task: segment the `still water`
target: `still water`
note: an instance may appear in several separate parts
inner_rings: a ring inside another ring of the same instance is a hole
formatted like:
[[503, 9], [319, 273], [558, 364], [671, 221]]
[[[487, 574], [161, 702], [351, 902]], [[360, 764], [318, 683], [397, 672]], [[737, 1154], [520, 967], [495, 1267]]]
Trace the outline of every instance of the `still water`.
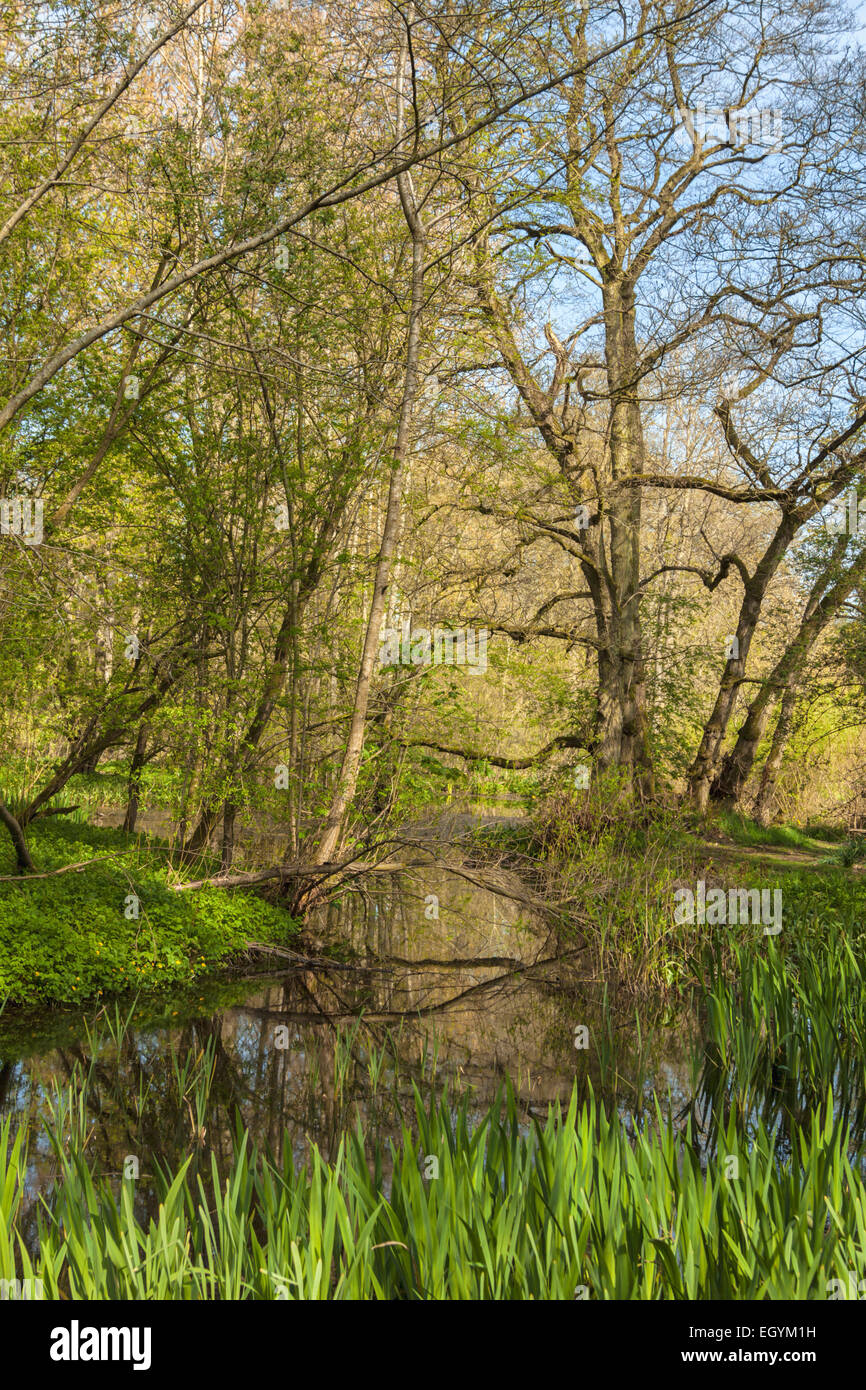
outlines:
[[[639, 1029], [632, 1004], [603, 1006], [603, 986], [584, 977], [580, 950], [558, 950], [545, 926], [510, 896], [474, 885], [457, 872], [428, 866], [400, 874], [381, 874], [312, 917], [311, 935], [321, 949], [346, 942], [345, 963], [328, 968], [268, 968], [252, 962], [236, 977], [198, 985], [192, 993], [121, 1005], [130, 1022], [120, 1039], [112, 1036], [113, 1009], [0, 1017], [0, 1112], [29, 1118], [35, 1139], [52, 1087], [86, 1068], [93, 1129], [89, 1150], [107, 1172], [118, 1173], [133, 1147], [144, 1167], [156, 1160], [173, 1160], [197, 1144], [224, 1161], [230, 1153], [236, 1111], [251, 1135], [277, 1152], [289, 1141], [300, 1155], [310, 1141], [329, 1154], [356, 1116], [400, 1133], [396, 1102], [411, 1102], [412, 1082], [438, 1089], [447, 1081], [470, 1092], [481, 1109], [509, 1077], [530, 1113], [545, 1113], [549, 1102], [568, 1098], [576, 1078], [627, 1111], [637, 1109], [652, 1080], [681, 1107], [687, 1100], [696, 1027], [688, 1015], [673, 1027]], [[188, 1093], [211, 1048], [214, 1062], [208, 1115], [194, 1117], [179, 1090], [178, 1067]], [[33, 1182], [49, 1183], [52, 1159], [45, 1144], [34, 1156]], [[370, 1058], [380, 1058], [381, 1076], [371, 1076]]]
[[[682, 1126], [692, 1117], [696, 1144], [705, 1153], [713, 1147], [712, 1111], [724, 1110], [724, 1076], [707, 1084], [707, 1058], [699, 1005], [688, 999], [677, 1010], [619, 995], [609, 982], [594, 979], [580, 944], [558, 949], [547, 927], [509, 893], [507, 875], [497, 893], [472, 881], [472, 875], [426, 863], [412, 870], [375, 876], [313, 916], [309, 931], [319, 950], [342, 944], [342, 964], [272, 970], [252, 961], [233, 976], [197, 984], [192, 993], [124, 1003], [119, 1009], [0, 1016], [0, 1117], [10, 1113], [30, 1130], [30, 1200], [50, 1192], [57, 1163], [43, 1126], [55, 1087], [83, 1077], [89, 1156], [101, 1174], [118, 1178], [131, 1158], [144, 1180], [161, 1164], [174, 1168], [186, 1157], [227, 1168], [239, 1127], [279, 1158], [288, 1144], [300, 1163], [313, 1143], [331, 1158], [342, 1136], [360, 1120], [370, 1135], [397, 1138], [414, 1092], [469, 1091], [473, 1110], [482, 1111], [509, 1078], [524, 1106], [527, 1124], [555, 1101], [567, 1101], [576, 1082], [583, 1096], [591, 1090], [631, 1126], [651, 1118], [655, 1101]], [[777, 1112], [782, 1150], [797, 1117]], [[208, 1081], [203, 1109], [198, 1103], [203, 1076]]]

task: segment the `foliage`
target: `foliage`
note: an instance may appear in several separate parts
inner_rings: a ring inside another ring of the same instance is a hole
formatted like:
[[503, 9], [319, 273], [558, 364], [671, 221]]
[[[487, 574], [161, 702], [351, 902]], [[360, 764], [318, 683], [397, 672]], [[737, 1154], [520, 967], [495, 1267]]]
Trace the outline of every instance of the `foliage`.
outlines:
[[[184, 986], [243, 949], [249, 939], [279, 942], [289, 940], [299, 929], [285, 911], [254, 895], [208, 889], [200, 893], [176, 893], [167, 886], [166, 853], [116, 831], [37, 821], [32, 831], [45, 872], [93, 859], [94, 867], [46, 878], [0, 882], [0, 997], [19, 1005], [38, 1002], [77, 1003], [118, 992], [162, 990]], [[128, 917], [126, 903], [133, 893], [140, 901], [139, 917]], [[4, 846], [3, 872], [12, 873], [11, 857]]]

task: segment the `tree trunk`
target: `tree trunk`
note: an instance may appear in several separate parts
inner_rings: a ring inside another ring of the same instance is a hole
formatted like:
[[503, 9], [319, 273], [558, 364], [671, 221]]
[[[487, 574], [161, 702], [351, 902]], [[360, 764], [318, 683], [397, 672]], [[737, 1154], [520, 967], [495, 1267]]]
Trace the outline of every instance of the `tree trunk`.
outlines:
[[234, 852], [236, 805], [227, 799], [223, 808], [223, 829], [220, 873], [228, 873], [231, 868]]
[[828, 591], [827, 585], [843, 557], [848, 544], [848, 536], [842, 536], [835, 544], [829, 561], [811, 590], [798, 630], [750, 706], [734, 747], [723, 759], [718, 776], [710, 788], [711, 800], [737, 802], [751, 772], [772, 707], [796, 683], [799, 672], [818, 638], [860, 580], [866, 568], [866, 548]]
[[[320, 575], [328, 537], [336, 528], [338, 512], [333, 508], [322, 523], [313, 555], [300, 583], [293, 579], [293, 588], [278, 631], [274, 652], [261, 694], [250, 722], [240, 744], [238, 777], [242, 779], [252, 765], [256, 751], [278, 700], [282, 694], [289, 668], [292, 672], [293, 694], [297, 691], [299, 664], [297, 637], [298, 627], [307, 604], [315, 590]], [[182, 861], [195, 857], [210, 839], [223, 808], [220, 799], [213, 799], [203, 805], [194, 830], [180, 851]], [[294, 773], [298, 738], [295, 702], [293, 697], [291, 714], [289, 807], [288, 812], [290, 854], [297, 848], [297, 811]]]
[[785, 750], [792, 732], [798, 692], [798, 683], [795, 679], [784, 694], [770, 750], [763, 767], [759, 789], [754, 808], [754, 815], [760, 825], [767, 826], [771, 821], [775, 790]]
[[609, 662], [607, 690], [600, 684], [600, 705], [607, 711], [600, 758], [602, 766], [618, 765], [628, 770], [647, 794], [653, 794], [653, 776], [646, 718], [646, 695], [640, 608], [640, 549], [642, 492], [639, 486], [616, 490], [617, 479], [639, 475], [644, 471], [644, 438], [637, 389], [638, 358], [633, 286], [619, 275], [606, 280], [603, 289], [606, 370], [610, 403], [609, 445], [614, 492], [605, 506], [610, 530], [610, 567], [607, 581], [611, 606], [606, 623]]
[[135, 829], [140, 799], [141, 773], [144, 763], [147, 738], [147, 725], [143, 722], [139, 728], [136, 743], [131, 762], [128, 780], [128, 795], [127, 806], [123, 826], [124, 833], [133, 834]]
[[179, 854], [182, 863], [196, 857], [208, 845], [220, 815], [221, 801], [211, 801], [202, 807], [196, 824], [192, 832], [182, 845]]
[[740, 686], [744, 678], [749, 648], [760, 617], [763, 602], [770, 583], [793, 537], [802, 521], [802, 516], [788, 510], [783, 517], [754, 574], [745, 584], [736, 633], [738, 653], [727, 660], [713, 709], [705, 725], [700, 745], [688, 775], [690, 799], [695, 808], [702, 812], [706, 810], [721, 745], [725, 736]]
[[[399, 196], [412, 241], [411, 293], [404, 382], [385, 518], [348, 737], [329, 812], [313, 862], [318, 865], [330, 861], [339, 842], [346, 813], [355, 793], [364, 741], [365, 725], [374, 665], [391, 574], [391, 566], [401, 524], [401, 502], [404, 473], [409, 452], [414, 405], [417, 389], [426, 247], [426, 234], [417, 210], [411, 178], [404, 173], [397, 178]], [[407, 52], [405, 43], [401, 51], [397, 76], [397, 128], [402, 133]]]
[[16, 818], [4, 803], [0, 800], [0, 822], [5, 826], [11, 837], [15, 848], [17, 869], [20, 873], [35, 872], [35, 866], [31, 857], [21, 826]]

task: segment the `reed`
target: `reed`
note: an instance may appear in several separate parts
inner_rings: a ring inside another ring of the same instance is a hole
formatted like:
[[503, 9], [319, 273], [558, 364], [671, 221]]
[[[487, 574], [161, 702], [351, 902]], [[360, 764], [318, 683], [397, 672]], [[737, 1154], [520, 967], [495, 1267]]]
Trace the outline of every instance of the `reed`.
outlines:
[[741, 1121], [760, 1117], [769, 1128], [781, 1123], [786, 1132], [803, 1126], [813, 1112], [823, 1113], [826, 1106], [862, 1137], [866, 1123], [866, 988], [861, 961], [845, 931], [831, 928], [825, 937], [796, 938], [784, 946], [772, 939], [760, 951], [749, 941], [712, 946], [699, 973], [704, 992], [707, 1038], [706, 1059], [699, 1089], [710, 1112], [723, 1123], [733, 1110]]
[[[8, 1120], [0, 1131], [0, 1278], [40, 1278], [47, 1298], [100, 1299], [703, 1299], [824, 1299], [833, 1288], [853, 1289], [866, 1272], [866, 1200], [860, 1162], [847, 1125], [827, 1114], [804, 1129], [784, 1157], [762, 1121], [747, 1139], [732, 1115], [709, 1161], [702, 1164], [690, 1123], [679, 1128], [659, 1107], [635, 1135], [592, 1097], [580, 1105], [575, 1092], [565, 1113], [552, 1107], [545, 1122], [527, 1121], [509, 1087], [475, 1123], [470, 1122], [469, 1097], [424, 1098], [416, 1088], [398, 1142], [371, 1141], [360, 1125], [342, 1139], [330, 1163], [314, 1147], [306, 1163], [296, 1167], [287, 1144], [281, 1160], [257, 1150], [238, 1123], [228, 1171], [184, 1160], [174, 1172], [157, 1171], [150, 1184], [101, 1176], [88, 1156], [75, 1095], [55, 1096], [49, 1132], [54, 1136], [57, 1178], [52, 1197], [37, 1212], [37, 1240], [25, 1240], [27, 1152], [21, 1133], [12, 1141]], [[205, 1089], [209, 1079], [202, 1071], [192, 1084]]]

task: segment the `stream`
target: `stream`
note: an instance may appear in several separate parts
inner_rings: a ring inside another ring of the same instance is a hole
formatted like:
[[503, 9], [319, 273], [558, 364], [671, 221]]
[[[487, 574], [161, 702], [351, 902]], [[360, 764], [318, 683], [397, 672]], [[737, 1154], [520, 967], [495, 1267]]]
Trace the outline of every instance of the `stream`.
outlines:
[[[379, 875], [312, 915], [309, 933], [319, 947], [348, 942], [346, 965], [251, 972], [197, 984], [191, 992], [118, 1004], [116, 1013], [129, 1022], [118, 1038], [114, 1007], [0, 1015], [0, 1118], [10, 1113], [31, 1126], [31, 1178], [34, 1193], [49, 1190], [56, 1163], [41, 1126], [54, 1085], [64, 1085], [77, 1070], [88, 1073], [93, 1127], [90, 1149], [105, 1174], [120, 1175], [125, 1157], [136, 1155], [142, 1176], [157, 1162], [175, 1162], [194, 1149], [228, 1163], [237, 1112], [250, 1136], [279, 1155], [287, 1141], [300, 1161], [312, 1141], [329, 1157], [358, 1116], [378, 1135], [399, 1135], [401, 1106], [411, 1106], [412, 1084], [440, 1091], [446, 1082], [471, 1091], [473, 1108], [483, 1109], [509, 1077], [529, 1114], [545, 1115], [550, 1101], [567, 1101], [576, 1080], [630, 1115], [653, 1087], [670, 1092], [676, 1110], [687, 1102], [696, 1028], [689, 1018], [636, 1040], [634, 1011], [612, 1024], [599, 987], [581, 978], [580, 951], [557, 953], [544, 926], [509, 896], [470, 883], [456, 871], [425, 865], [422, 869]], [[208, 1114], [194, 1119], [181, 1094], [210, 1056], [214, 1062]], [[575, 1028], [588, 1028], [587, 1046], [575, 1046]], [[379, 1058], [379, 1076], [371, 1075], [370, 1058]], [[611, 1052], [611, 1028], [619, 1035]]]
[[[509, 1077], [528, 1117], [544, 1117], [551, 1102], [567, 1103], [576, 1082], [582, 1097], [591, 1091], [630, 1126], [643, 1123], [655, 1098], [680, 1125], [699, 1113], [699, 1079], [705, 1051], [697, 1006], [688, 1000], [676, 1012], [623, 998], [590, 976], [580, 944], [558, 950], [546, 927], [508, 892], [477, 886], [460, 871], [428, 863], [401, 872], [376, 874], [312, 915], [308, 936], [321, 951], [343, 942], [342, 959], [324, 968], [288, 965], [275, 969], [252, 960], [243, 970], [196, 983], [191, 990], [96, 1008], [0, 1014], [0, 1119], [10, 1114], [30, 1128], [30, 1199], [51, 1191], [57, 1163], [43, 1126], [53, 1091], [76, 1076], [87, 1076], [89, 1153], [103, 1174], [118, 1178], [130, 1159], [143, 1179], [159, 1164], [174, 1166], [188, 1156], [228, 1168], [238, 1120], [252, 1139], [280, 1158], [287, 1143], [300, 1164], [314, 1143], [331, 1159], [341, 1139], [360, 1119], [371, 1136], [397, 1138], [414, 1091], [441, 1093], [445, 1085], [470, 1093], [473, 1114], [485, 1109]], [[193, 1113], [194, 1080], [206, 1070], [211, 1078], [205, 1114]]]

